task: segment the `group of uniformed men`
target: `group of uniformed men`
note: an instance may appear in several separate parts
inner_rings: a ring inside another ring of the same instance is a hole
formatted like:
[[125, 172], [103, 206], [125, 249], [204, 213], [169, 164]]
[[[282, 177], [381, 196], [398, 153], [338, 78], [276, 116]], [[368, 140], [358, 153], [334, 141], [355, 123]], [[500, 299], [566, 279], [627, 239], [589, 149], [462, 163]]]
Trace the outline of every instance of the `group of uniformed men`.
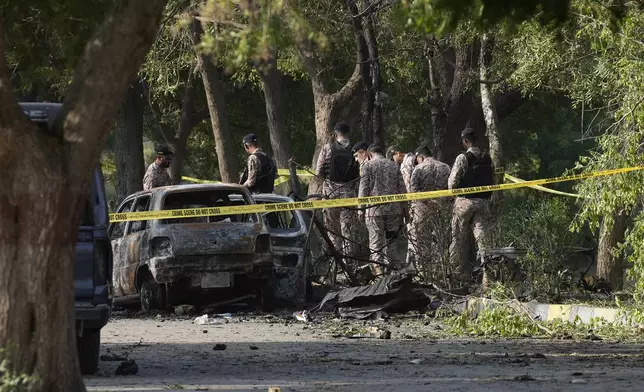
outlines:
[[[432, 264], [442, 251], [435, 238], [450, 231], [449, 217], [444, 217], [451, 215], [451, 242], [449, 246], [449, 272], [444, 277], [450, 287], [462, 287], [470, 282], [471, 272], [469, 238], [472, 233], [479, 251], [484, 251], [488, 243], [488, 223], [490, 216], [490, 192], [439, 198], [365, 206], [358, 208], [328, 208], [324, 210], [325, 223], [334, 246], [345, 256], [348, 263], [353, 265], [359, 248], [356, 238], [356, 219], [363, 220], [368, 230], [370, 258], [375, 275], [380, 275], [392, 266], [389, 248], [403, 233], [407, 232], [408, 248], [404, 269], [416, 269], [421, 264]], [[461, 132], [461, 141], [465, 151], [457, 157], [452, 167], [433, 158], [429, 147], [420, 147], [414, 152], [405, 153], [396, 147], [390, 147], [385, 155], [382, 147], [362, 141], [352, 145], [349, 138], [350, 126], [343, 121], [334, 126], [335, 139], [323, 146], [317, 161], [316, 176], [323, 180], [323, 196], [330, 199], [377, 196], [432, 191], [490, 185], [494, 184], [494, 170], [490, 156], [477, 147], [478, 138], [475, 129], [467, 128]], [[253, 193], [272, 193], [277, 170], [274, 160], [261, 149], [256, 135], [250, 134], [243, 138], [243, 147], [249, 155], [241, 183]], [[144, 178], [144, 189], [172, 184], [166, 169], [170, 167], [173, 155], [168, 148], [162, 146], [157, 149], [157, 159], [149, 166]]]

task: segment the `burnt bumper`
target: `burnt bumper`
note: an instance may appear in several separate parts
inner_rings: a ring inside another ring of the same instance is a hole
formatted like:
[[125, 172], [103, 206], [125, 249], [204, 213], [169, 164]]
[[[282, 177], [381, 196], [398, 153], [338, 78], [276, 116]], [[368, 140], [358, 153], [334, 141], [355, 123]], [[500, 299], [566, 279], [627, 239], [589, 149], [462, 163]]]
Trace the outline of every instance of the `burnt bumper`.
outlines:
[[201, 280], [204, 276], [210, 276], [218, 274], [222, 276], [227, 275], [233, 278], [237, 276], [247, 276], [253, 278], [260, 278], [272, 273], [273, 265], [272, 253], [228, 255], [202, 256], [160, 257], [151, 259], [148, 264], [151, 272], [157, 282], [170, 284], [182, 281], [190, 281], [192, 287], [199, 287]]

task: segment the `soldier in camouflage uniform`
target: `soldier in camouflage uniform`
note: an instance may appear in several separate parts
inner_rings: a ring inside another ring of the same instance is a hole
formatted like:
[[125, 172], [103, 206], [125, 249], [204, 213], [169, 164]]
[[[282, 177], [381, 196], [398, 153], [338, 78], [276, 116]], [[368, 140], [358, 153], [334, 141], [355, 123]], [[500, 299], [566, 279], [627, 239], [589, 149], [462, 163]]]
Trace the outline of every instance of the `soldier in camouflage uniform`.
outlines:
[[244, 186], [248, 188], [251, 193], [274, 193], [274, 184], [277, 172], [275, 160], [263, 151], [259, 144], [258, 137], [254, 134], [248, 134], [243, 139], [244, 150], [249, 154], [246, 167], [241, 177], [240, 183]]
[[[469, 258], [468, 237], [473, 233], [479, 253], [483, 253], [488, 245], [490, 210], [490, 202], [491, 192], [467, 195], [457, 196], [454, 202], [452, 222], [452, 241], [450, 247], [450, 263], [453, 270], [452, 287], [462, 287], [467, 285], [471, 279], [471, 264]], [[488, 155], [475, 146], [477, 139], [476, 131], [471, 128], [467, 128], [461, 132], [461, 140], [466, 152], [459, 155], [456, 159], [450, 174], [448, 184], [450, 189], [464, 188], [478, 186], [490, 185], [494, 184], [494, 170], [491, 159]]]
[[410, 186], [411, 176], [414, 168], [416, 164], [416, 157], [414, 153], [405, 153], [395, 146], [393, 146], [388, 149], [387, 154], [387, 159], [391, 159], [399, 166], [407, 192], [411, 191], [410, 190]]
[[154, 162], [147, 169], [143, 179], [143, 190], [149, 190], [153, 188], [172, 185], [172, 181], [167, 169], [170, 167], [174, 154], [167, 146], [161, 145], [156, 146], [157, 157]]
[[[434, 198], [436, 199], [417, 200], [412, 202], [411, 222], [409, 228], [408, 263], [413, 263], [416, 267], [433, 265], [441, 261], [448, 245], [443, 246], [440, 240], [450, 228], [447, 220], [451, 205], [449, 198]], [[421, 147], [416, 150], [417, 164], [412, 175], [410, 185], [410, 192], [427, 192], [447, 189], [450, 172], [450, 166], [431, 157], [430, 150], [426, 147]]]
[[[349, 138], [350, 127], [347, 123], [339, 122], [334, 128], [336, 140], [323, 146], [318, 158], [316, 169], [316, 176], [324, 180], [323, 193], [328, 199], [351, 198], [356, 197], [360, 173], [358, 165], [354, 159]], [[355, 210], [347, 208], [328, 208], [323, 210], [325, 224], [330, 230], [330, 237], [335, 248], [343, 254], [348, 256], [347, 262], [352, 263], [351, 257], [355, 257], [357, 249], [353, 227], [357, 218]]]
[[[387, 251], [388, 243], [396, 238], [400, 232], [407, 207], [406, 203], [389, 203], [366, 207], [366, 211], [360, 211], [361, 216], [365, 216], [365, 221], [369, 234], [369, 242], [371, 253], [370, 259], [376, 264], [376, 270], [382, 265], [386, 265], [388, 261], [385, 255], [389, 255]], [[358, 197], [389, 195], [405, 193], [405, 189], [401, 174], [397, 165], [384, 157], [382, 149], [377, 146], [373, 146], [368, 149], [371, 154], [371, 159], [363, 164]]]

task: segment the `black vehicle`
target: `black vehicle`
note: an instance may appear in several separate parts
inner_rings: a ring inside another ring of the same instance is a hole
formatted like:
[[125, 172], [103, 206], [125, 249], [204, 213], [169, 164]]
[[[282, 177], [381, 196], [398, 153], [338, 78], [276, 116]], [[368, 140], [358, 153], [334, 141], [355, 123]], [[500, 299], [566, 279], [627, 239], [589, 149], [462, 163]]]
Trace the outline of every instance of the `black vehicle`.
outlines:
[[[75, 252], [74, 284], [75, 294], [74, 306], [77, 335], [77, 347], [82, 374], [94, 374], [98, 369], [100, 346], [100, 329], [106, 325], [110, 317], [113, 299], [112, 292], [112, 268], [113, 262], [111, 246], [108, 234], [109, 216], [102, 173], [99, 165], [92, 174], [90, 194], [81, 218]], [[51, 122], [63, 105], [56, 103], [19, 103], [21, 108], [29, 119], [44, 130], [48, 130]]]

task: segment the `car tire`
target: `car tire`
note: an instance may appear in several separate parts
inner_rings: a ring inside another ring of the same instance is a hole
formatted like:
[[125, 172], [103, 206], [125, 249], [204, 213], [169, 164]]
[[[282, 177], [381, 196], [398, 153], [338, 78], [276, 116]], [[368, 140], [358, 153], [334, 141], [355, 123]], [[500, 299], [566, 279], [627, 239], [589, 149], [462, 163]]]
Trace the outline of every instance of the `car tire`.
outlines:
[[88, 375], [95, 374], [98, 370], [100, 350], [100, 330], [84, 330], [82, 336], [77, 337], [77, 349], [81, 373], [84, 375]]
[[165, 309], [165, 292], [164, 287], [156, 282], [152, 281], [143, 282], [139, 291], [141, 305], [141, 309], [145, 312], [148, 312], [152, 310], [160, 310]]

